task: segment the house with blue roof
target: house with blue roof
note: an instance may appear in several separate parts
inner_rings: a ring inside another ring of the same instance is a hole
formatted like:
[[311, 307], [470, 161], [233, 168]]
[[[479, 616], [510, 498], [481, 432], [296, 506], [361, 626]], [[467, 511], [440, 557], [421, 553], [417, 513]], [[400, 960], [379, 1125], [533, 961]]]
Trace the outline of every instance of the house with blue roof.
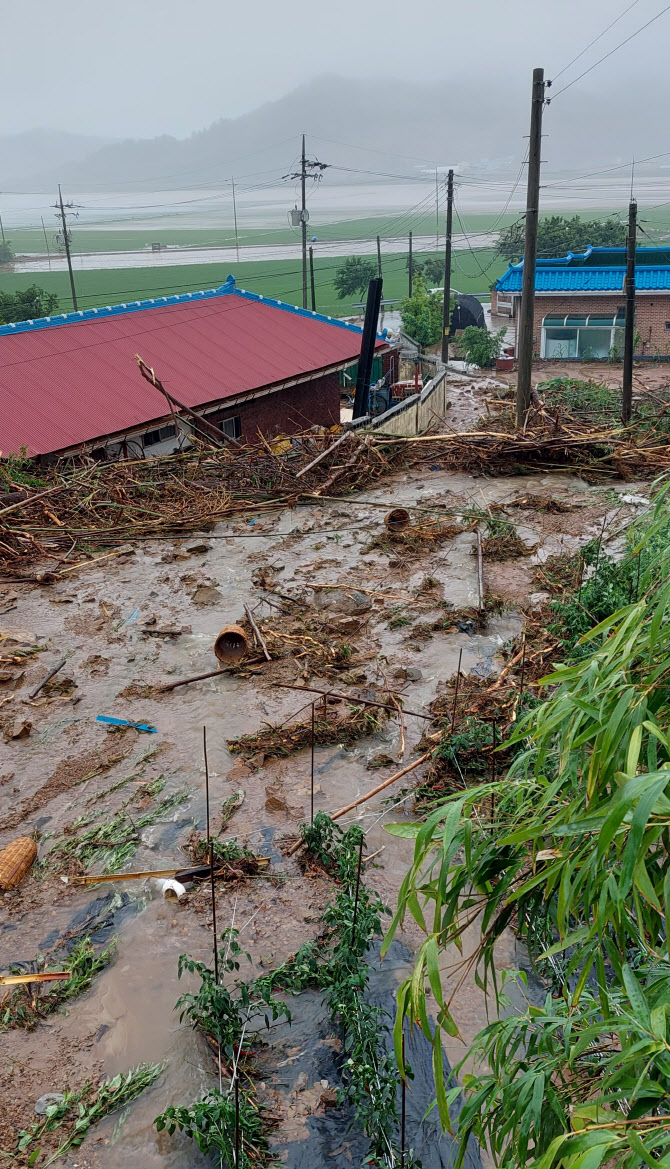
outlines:
[[[626, 247], [589, 247], [583, 254], [568, 253], [565, 257], [537, 259], [535, 271], [534, 353], [537, 357], [555, 360], [617, 359], [622, 354], [625, 313], [624, 285], [626, 266]], [[647, 357], [670, 354], [670, 245], [667, 250], [657, 247], [637, 247], [636, 252], [636, 333], [639, 337], [636, 354]], [[497, 280], [492, 293], [492, 312], [508, 316], [515, 322], [517, 338], [524, 263], [522, 259]]]

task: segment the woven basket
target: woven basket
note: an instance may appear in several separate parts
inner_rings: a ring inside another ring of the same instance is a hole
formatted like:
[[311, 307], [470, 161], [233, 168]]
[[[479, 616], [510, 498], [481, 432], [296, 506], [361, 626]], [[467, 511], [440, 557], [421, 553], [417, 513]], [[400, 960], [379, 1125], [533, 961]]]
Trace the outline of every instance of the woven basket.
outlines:
[[13, 841], [0, 852], [0, 889], [7, 890], [17, 887], [31, 868], [37, 856], [37, 845], [33, 839], [26, 837], [20, 837]]

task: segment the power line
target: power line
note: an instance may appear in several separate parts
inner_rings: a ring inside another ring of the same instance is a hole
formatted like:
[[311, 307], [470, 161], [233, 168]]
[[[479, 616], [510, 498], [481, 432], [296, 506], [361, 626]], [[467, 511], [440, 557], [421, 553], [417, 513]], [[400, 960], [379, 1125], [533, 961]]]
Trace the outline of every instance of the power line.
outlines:
[[630, 11], [635, 7], [639, 0], [633, 0], [633, 2], [618, 16], [576, 56], [556, 74], [552, 78], [553, 83], [561, 76], [594, 45]]
[[612, 49], [581, 74], [562, 88], [558, 93], [552, 95], [551, 102], [579, 81], [604, 61], [610, 57], [670, 10], [670, 4], [669, 4], [649, 20]]

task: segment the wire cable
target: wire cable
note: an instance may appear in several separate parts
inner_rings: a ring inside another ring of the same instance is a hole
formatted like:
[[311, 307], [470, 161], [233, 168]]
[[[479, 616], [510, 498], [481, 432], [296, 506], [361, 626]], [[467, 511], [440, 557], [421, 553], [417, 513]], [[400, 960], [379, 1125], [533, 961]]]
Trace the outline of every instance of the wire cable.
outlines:
[[577, 77], [571, 81], [555, 94], [553, 94], [550, 100], [553, 101], [568, 89], [586, 76], [604, 61], [610, 57], [670, 10], [670, 3], [643, 25], [636, 30], [602, 57]]
[[568, 70], [592, 47], [637, 4], [640, 0], [633, 0], [633, 2], [618, 16], [576, 56], [556, 74], [552, 78], [552, 84]]

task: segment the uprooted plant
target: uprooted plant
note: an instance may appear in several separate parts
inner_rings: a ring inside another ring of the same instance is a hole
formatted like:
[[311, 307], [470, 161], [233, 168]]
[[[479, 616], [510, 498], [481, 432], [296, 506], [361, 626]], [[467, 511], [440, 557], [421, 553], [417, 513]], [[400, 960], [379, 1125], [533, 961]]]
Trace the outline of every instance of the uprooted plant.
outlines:
[[[70, 979], [45, 984], [31, 983], [15, 986], [0, 1002], [0, 1030], [15, 1028], [34, 1029], [40, 1021], [89, 989], [94, 979], [110, 962], [116, 951], [116, 938], [105, 949], [97, 950], [89, 938], [85, 937], [73, 947], [68, 958], [58, 965], [58, 969], [70, 972]], [[42, 984], [48, 988], [40, 994]], [[43, 961], [36, 963], [44, 970]], [[11, 973], [25, 973], [17, 969]]]
[[[346, 714], [334, 712], [330, 706], [324, 711], [320, 704], [315, 713], [313, 728], [314, 742], [319, 745], [338, 743], [347, 745], [376, 732], [392, 714], [391, 710], [352, 703], [347, 704]], [[310, 745], [312, 738], [312, 722], [310, 718], [296, 723], [276, 725], [266, 724], [265, 729], [227, 741], [228, 748], [233, 754], [238, 753], [249, 759], [258, 754], [285, 757]], [[382, 692], [377, 700], [382, 703], [386, 700]]]
[[[15, 1156], [21, 1154], [27, 1159], [23, 1162], [33, 1166], [43, 1153], [47, 1159], [40, 1161], [40, 1166], [46, 1167], [82, 1144], [91, 1127], [110, 1114], [132, 1103], [142, 1092], [153, 1084], [161, 1073], [163, 1067], [153, 1064], [141, 1064], [108, 1080], [87, 1082], [80, 1090], [65, 1092], [63, 1099], [47, 1105], [44, 1121], [39, 1121], [20, 1133]], [[52, 1134], [60, 1129], [65, 1130], [54, 1152]]]

